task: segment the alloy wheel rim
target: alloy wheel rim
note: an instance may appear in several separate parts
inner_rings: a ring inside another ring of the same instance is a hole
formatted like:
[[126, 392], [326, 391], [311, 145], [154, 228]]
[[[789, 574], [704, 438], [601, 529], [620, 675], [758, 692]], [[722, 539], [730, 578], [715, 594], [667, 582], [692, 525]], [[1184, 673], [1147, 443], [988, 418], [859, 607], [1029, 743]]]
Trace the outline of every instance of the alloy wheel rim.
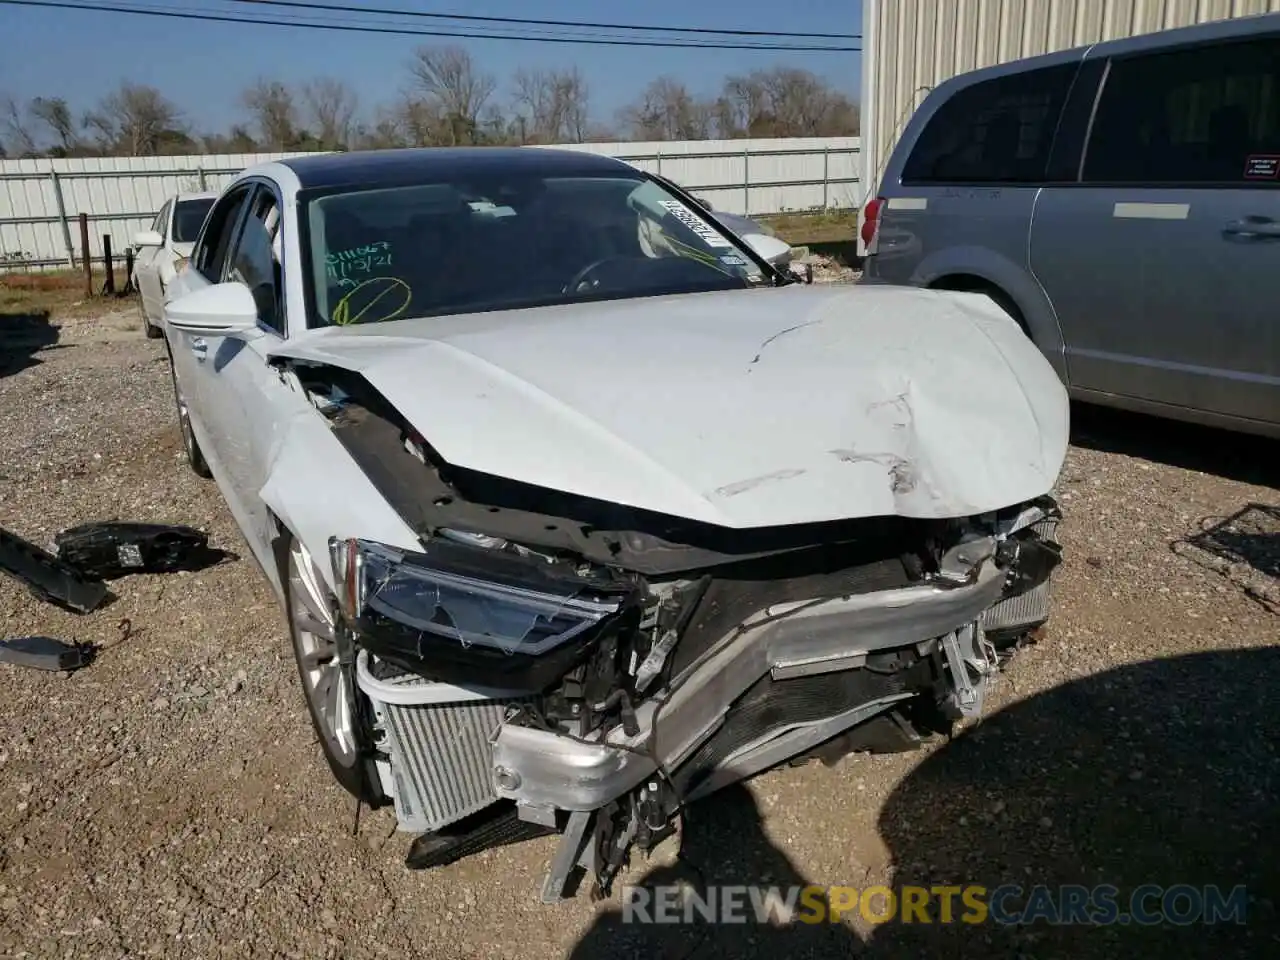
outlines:
[[357, 754], [349, 675], [341, 666], [338, 656], [336, 626], [324, 583], [304, 547], [295, 540], [289, 551], [288, 572], [293, 639], [305, 694], [332, 756], [345, 767], [354, 764]]
[[180, 431], [185, 452], [191, 458], [195, 447], [193, 432], [191, 428], [188, 409], [176, 379], [176, 374], [171, 371], [176, 405], [178, 414]]

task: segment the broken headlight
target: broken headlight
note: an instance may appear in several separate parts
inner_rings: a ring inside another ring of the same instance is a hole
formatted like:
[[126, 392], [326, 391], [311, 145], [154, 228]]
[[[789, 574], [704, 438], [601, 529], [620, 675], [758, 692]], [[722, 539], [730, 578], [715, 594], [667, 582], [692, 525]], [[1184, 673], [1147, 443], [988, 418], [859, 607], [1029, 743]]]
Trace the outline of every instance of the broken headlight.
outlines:
[[618, 621], [628, 604], [629, 586], [605, 578], [593, 579], [562, 567], [512, 553], [440, 539], [430, 540], [419, 553], [359, 539], [333, 540], [329, 543], [340, 605], [347, 623], [356, 631], [358, 644], [382, 658], [429, 679], [448, 683], [537, 691], [557, 681], [584, 658], [596, 641]]

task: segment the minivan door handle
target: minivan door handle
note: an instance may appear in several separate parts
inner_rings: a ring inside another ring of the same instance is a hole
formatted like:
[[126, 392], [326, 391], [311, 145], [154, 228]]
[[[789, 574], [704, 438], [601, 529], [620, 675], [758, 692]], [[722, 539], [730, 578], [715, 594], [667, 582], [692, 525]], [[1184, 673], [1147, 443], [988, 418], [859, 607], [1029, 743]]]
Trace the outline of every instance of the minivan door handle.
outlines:
[[1255, 215], [1250, 215], [1238, 220], [1229, 221], [1223, 228], [1223, 235], [1230, 238], [1234, 237], [1246, 241], [1280, 240], [1280, 222], [1270, 217]]
[[203, 338], [197, 337], [190, 340], [190, 348], [197, 360], [204, 360], [207, 355], [208, 346], [207, 341]]

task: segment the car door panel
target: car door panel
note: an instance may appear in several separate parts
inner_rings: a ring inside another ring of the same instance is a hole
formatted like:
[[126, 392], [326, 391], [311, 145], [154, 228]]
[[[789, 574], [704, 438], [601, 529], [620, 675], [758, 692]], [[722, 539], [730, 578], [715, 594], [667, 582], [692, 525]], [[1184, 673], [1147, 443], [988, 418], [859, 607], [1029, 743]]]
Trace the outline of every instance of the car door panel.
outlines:
[[1168, 50], [1113, 60], [1099, 99], [1080, 185], [1045, 188], [1036, 203], [1030, 241], [1031, 267], [1059, 315], [1071, 383], [1076, 389], [1148, 403], [1199, 409], [1217, 417], [1280, 422], [1280, 345], [1275, 304], [1280, 302], [1280, 178], [1255, 155], [1280, 152], [1280, 102], [1270, 91], [1280, 88], [1280, 37]]
[[[211, 472], [224, 492], [226, 471], [219, 459], [214, 424], [217, 418], [211, 414], [203, 393], [210, 348], [208, 335], [179, 330], [167, 325], [165, 331], [176, 380], [186, 400], [191, 427]], [[217, 201], [194, 248], [190, 267], [174, 278], [169, 292], [172, 299], [206, 288], [221, 279], [227, 255], [250, 193], [244, 189], [231, 191]]]
[[276, 441], [273, 425], [281, 420], [281, 409], [292, 401], [291, 392], [267, 361], [267, 352], [282, 341], [283, 319], [278, 305], [281, 296], [269, 238], [263, 219], [266, 207], [279, 208], [279, 201], [271, 190], [259, 184], [248, 199], [229, 248], [222, 276], [222, 282], [243, 282], [253, 290], [260, 307], [260, 330], [247, 335], [223, 336], [207, 333], [205, 358], [196, 362], [200, 402], [210, 436], [213, 458], [218, 462], [222, 477], [220, 484], [227, 499], [234, 500], [246, 539], [264, 564], [270, 561], [273, 530], [268, 512], [258, 493], [266, 480], [268, 456]]

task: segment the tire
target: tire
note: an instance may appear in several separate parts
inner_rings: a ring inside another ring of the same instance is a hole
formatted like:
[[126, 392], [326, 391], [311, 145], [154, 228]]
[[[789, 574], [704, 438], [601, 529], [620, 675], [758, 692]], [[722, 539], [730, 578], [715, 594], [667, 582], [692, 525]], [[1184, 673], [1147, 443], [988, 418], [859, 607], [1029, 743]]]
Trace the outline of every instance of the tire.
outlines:
[[180, 432], [187, 461], [193, 472], [202, 479], [210, 479], [212, 475], [210, 470], [192, 430], [186, 404], [182, 397], [177, 381], [171, 352], [169, 353], [169, 363]]
[[349, 793], [375, 808], [385, 802], [376, 768], [365, 741], [363, 712], [368, 708], [356, 686], [353, 667], [342, 667], [337, 658], [332, 595], [302, 543], [286, 533], [277, 542], [277, 555], [280, 566], [290, 640], [307, 709], [323, 755], [335, 779]]
[[133, 289], [138, 292], [133, 294], [138, 298], [138, 317], [142, 322], [142, 332], [148, 340], [157, 340], [164, 336], [164, 330], [162, 330], [148, 319], [146, 307], [142, 305], [142, 294], [137, 283], [132, 280], [133, 285]]

